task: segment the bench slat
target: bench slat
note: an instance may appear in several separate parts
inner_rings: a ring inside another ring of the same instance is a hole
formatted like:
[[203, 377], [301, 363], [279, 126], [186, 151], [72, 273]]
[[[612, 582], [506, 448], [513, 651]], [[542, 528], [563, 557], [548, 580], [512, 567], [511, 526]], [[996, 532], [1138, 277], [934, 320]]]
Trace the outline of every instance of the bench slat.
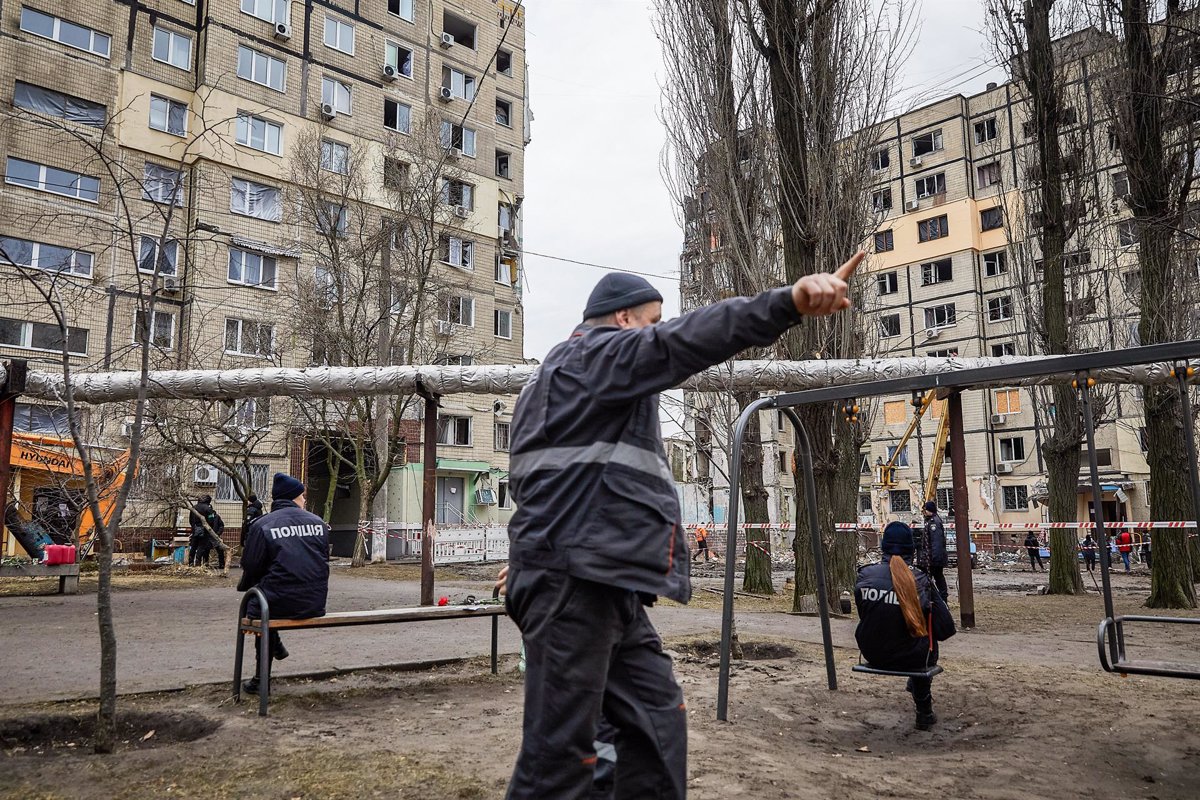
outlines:
[[[504, 605], [479, 605], [471, 606], [417, 607], [329, 613], [322, 617], [303, 619], [271, 619], [269, 629], [298, 629], [393, 623], [446, 619], [506, 616]], [[261, 629], [260, 620], [244, 618], [240, 621], [242, 630], [257, 631]]]
[[80, 572], [79, 564], [61, 564], [57, 565], [35, 564], [16, 564], [0, 566], [0, 577], [36, 577], [59, 576], [78, 576]]

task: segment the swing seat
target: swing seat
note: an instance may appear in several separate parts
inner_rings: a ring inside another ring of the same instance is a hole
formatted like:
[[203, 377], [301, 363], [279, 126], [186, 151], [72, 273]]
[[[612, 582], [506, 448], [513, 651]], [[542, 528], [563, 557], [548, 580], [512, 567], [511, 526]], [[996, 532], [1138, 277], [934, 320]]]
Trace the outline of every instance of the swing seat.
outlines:
[[915, 678], [931, 678], [943, 672], [943, 667], [940, 665], [933, 665], [923, 670], [911, 671], [891, 670], [874, 667], [866, 663], [859, 663], [853, 667], [852, 672], [892, 677]]

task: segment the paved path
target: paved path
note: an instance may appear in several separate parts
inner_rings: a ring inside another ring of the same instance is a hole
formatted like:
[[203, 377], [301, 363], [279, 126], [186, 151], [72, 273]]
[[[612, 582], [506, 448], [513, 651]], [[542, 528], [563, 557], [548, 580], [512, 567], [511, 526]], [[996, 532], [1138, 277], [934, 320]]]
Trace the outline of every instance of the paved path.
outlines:
[[[113, 595], [118, 642], [118, 691], [126, 693], [174, 689], [193, 684], [221, 682], [231, 677], [235, 614], [239, 595], [229, 587], [116, 591]], [[99, 651], [94, 593], [72, 596], [0, 597], [0, 704], [92, 697], [97, 693]], [[280, 676], [486, 655], [490, 648], [490, 623], [479, 620], [446, 621], [335, 629], [284, 634], [292, 657], [276, 665]], [[997, 657], [1006, 662], [1048, 665], [1068, 663], [1095, 666], [1095, 647], [1084, 634], [1072, 639], [972, 632], [953, 639], [953, 654], [985, 661]], [[357, 577], [336, 569], [331, 578], [329, 609], [350, 610], [417, 605], [419, 597], [419, 583]], [[819, 622], [814, 618], [772, 613], [742, 613], [737, 619], [741, 634], [775, 635], [819, 644]], [[719, 610], [672, 607], [655, 607], [650, 614], [665, 637], [705, 633], [715, 635], [721, 626]], [[503, 618], [500, 627], [500, 652], [513, 654], [519, 650], [519, 634], [511, 622]], [[853, 621], [834, 619], [834, 642], [839, 647], [854, 649]], [[484, 590], [481, 584], [446, 582], [437, 589], [456, 598]], [[248, 673], [254, 660], [248, 655]]]

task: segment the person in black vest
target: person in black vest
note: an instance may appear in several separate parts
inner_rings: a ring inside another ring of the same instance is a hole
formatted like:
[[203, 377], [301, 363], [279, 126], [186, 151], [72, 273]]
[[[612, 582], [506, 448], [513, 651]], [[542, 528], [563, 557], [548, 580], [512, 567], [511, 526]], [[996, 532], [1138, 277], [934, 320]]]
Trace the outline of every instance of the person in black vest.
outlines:
[[[303, 619], [324, 616], [329, 577], [328, 554], [329, 527], [320, 517], [305, 510], [304, 484], [290, 475], [275, 473], [273, 480], [271, 512], [255, 520], [250, 526], [241, 563], [243, 573], [236, 590], [243, 592], [256, 586], [264, 593], [271, 619]], [[280, 660], [289, 656], [277, 631], [270, 631], [271, 660]], [[257, 663], [255, 676], [243, 684], [244, 691], [256, 694], [259, 688]], [[259, 618], [261, 614], [256, 597], [248, 603], [247, 613], [250, 618]], [[259, 656], [259, 648], [255, 646], [256, 662]]]
[[1096, 564], [1097, 546], [1092, 533], [1088, 531], [1080, 547], [1084, 557], [1086, 569], [1090, 572], [1094, 571]]
[[847, 282], [863, 257], [860, 252], [833, 274], [808, 275], [789, 287], [721, 301], [660, 325], [662, 297], [646, 280], [627, 274], [604, 275], [589, 297], [580, 327], [550, 352], [517, 400], [512, 426], [510, 482], [517, 510], [509, 524], [510, 548], [506, 608], [522, 632], [527, 660], [523, 738], [507, 798], [584, 798], [591, 790], [597, 757], [594, 744], [601, 715], [615, 728], [617, 797], [683, 798], [686, 793], [686, 709], [670, 661], [644, 609], [661, 595], [685, 604], [691, 597], [689, 546], [659, 426], [658, 393], [748, 348], [768, 346], [806, 315], [828, 315], [849, 307]]
[[192, 530], [189, 542], [191, 549], [190, 565], [207, 567], [210, 553], [213, 549], [217, 549], [220, 569], [224, 570], [226, 549], [224, 543], [220, 538], [225, 526], [223, 520], [212, 506], [212, 497], [204, 494], [198, 501], [189, 515]]
[[241, 535], [239, 545], [244, 549], [247, 534], [252, 523], [264, 514], [262, 502], [256, 494], [251, 493], [247, 499], [247, 505], [244, 519], [241, 531]]
[[[855, 591], [855, 600], [860, 621], [854, 633], [863, 658], [873, 667], [899, 671], [921, 671], [936, 664], [939, 656], [937, 643], [955, 635], [954, 622], [946, 603], [932, 587], [928, 575], [910, 564], [914, 551], [912, 530], [902, 522], [894, 521], [885, 526], [881, 546], [884, 561], [859, 568]], [[916, 728], [928, 731], [937, 720], [931, 693], [931, 678], [910, 678], [906, 688], [912, 695], [916, 708]]]
[[1037, 536], [1033, 531], [1029, 531], [1025, 539], [1023, 544], [1026, 550], [1031, 565], [1030, 570], [1035, 572], [1035, 561], [1037, 570], [1044, 571], [1044, 564], [1040, 554], [1040, 543]]
[[[948, 603], [948, 587], [944, 572], [947, 562], [946, 534], [943, 521], [938, 512], [937, 503], [933, 500], [929, 500], [924, 505], [923, 512], [925, 519], [924, 529], [925, 539], [928, 544], [928, 553], [929, 575], [933, 580], [943, 601]], [[969, 558], [969, 553], [963, 555]]]

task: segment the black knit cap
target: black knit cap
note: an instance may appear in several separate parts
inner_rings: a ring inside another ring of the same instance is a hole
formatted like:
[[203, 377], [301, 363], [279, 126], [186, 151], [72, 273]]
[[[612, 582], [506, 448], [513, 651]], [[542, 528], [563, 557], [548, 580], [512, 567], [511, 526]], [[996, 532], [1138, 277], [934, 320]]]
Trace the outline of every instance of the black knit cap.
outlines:
[[272, 496], [273, 500], [292, 500], [304, 493], [305, 487], [303, 483], [297, 479], [284, 473], [275, 473], [273, 479]]
[[624, 273], [610, 273], [601, 278], [591, 293], [583, 314], [585, 320], [601, 317], [619, 310], [631, 308], [652, 301], [662, 302], [663, 298], [659, 291], [641, 277]]
[[912, 530], [907, 524], [899, 521], [894, 521], [887, 524], [884, 530], [881, 545], [881, 549], [884, 554], [890, 555], [911, 556], [915, 548]]

